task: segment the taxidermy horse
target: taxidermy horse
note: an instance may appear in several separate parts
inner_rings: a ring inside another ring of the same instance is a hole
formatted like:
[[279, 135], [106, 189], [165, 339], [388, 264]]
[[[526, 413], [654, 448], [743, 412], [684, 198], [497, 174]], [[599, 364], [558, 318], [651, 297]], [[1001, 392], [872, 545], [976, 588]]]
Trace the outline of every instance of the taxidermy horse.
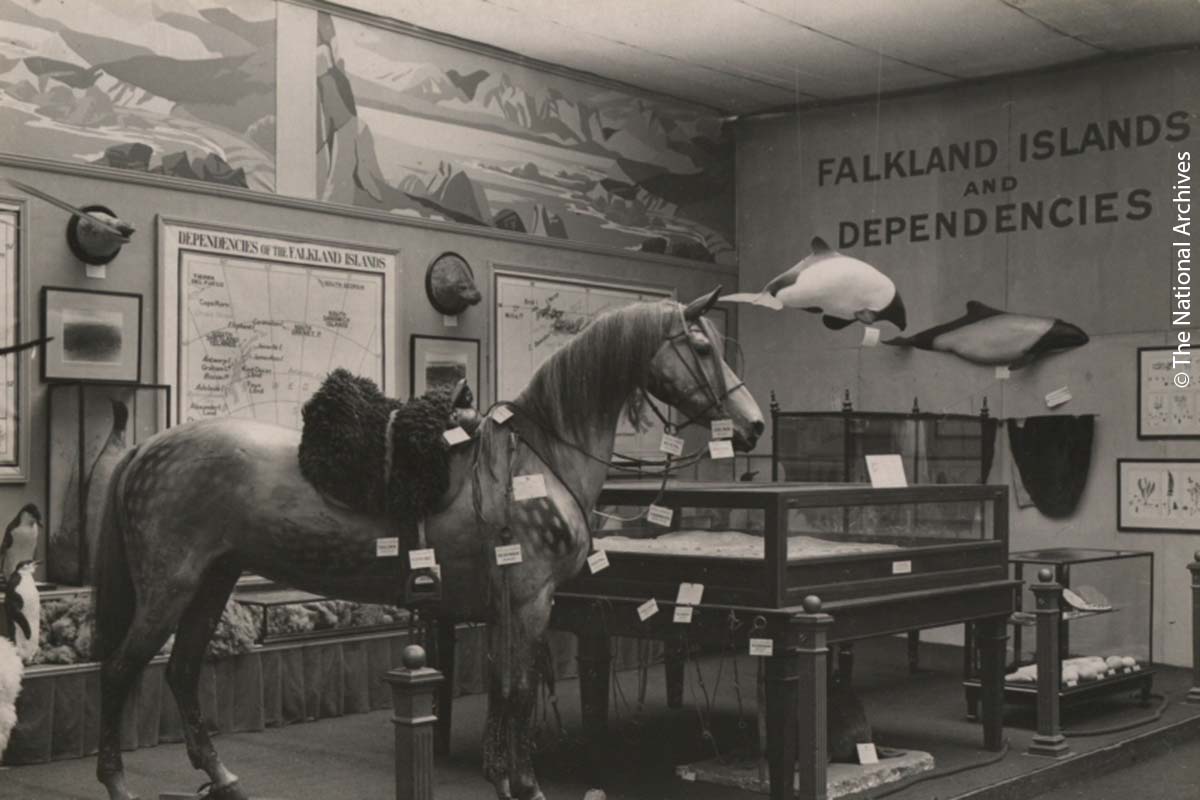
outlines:
[[[515, 416], [499, 421], [489, 415], [472, 442], [453, 449], [451, 488], [424, 524], [443, 576], [441, 616], [452, 621], [488, 621], [491, 669], [488, 712], [483, 748], [485, 773], [501, 798], [540, 799], [530, 752], [536, 688], [533, 654], [548, 625], [554, 589], [581, 570], [590, 549], [589, 517], [609, 469], [618, 421], [656, 399], [675, 408], [691, 423], [731, 418], [736, 449], [751, 450], [764, 427], [760, 410], [746, 388], [723, 360], [721, 339], [703, 314], [716, 300], [716, 291], [686, 306], [670, 301], [635, 304], [601, 315], [545, 363], [510, 408]], [[176, 638], [165, 675], [180, 708], [189, 759], [211, 779], [208, 797], [223, 800], [246, 798], [235, 776], [222, 764], [204, 726], [197, 694], [199, 672], [210, 637], [240, 574], [247, 569], [291, 586], [331, 596], [372, 603], [395, 603], [400, 593], [396, 560], [376, 558], [375, 539], [397, 535], [384, 518], [348, 510], [327, 500], [302, 478], [298, 465], [299, 431], [233, 418], [189, 423], [163, 432], [130, 450], [114, 469], [97, 554], [96, 633], [101, 669], [101, 722], [97, 774], [112, 800], [130, 800], [120, 751], [119, 720], [132, 683], [173, 632]], [[541, 474], [546, 496], [522, 501], [513, 498], [513, 477]], [[494, 547], [519, 543], [523, 560], [511, 566], [497, 567]]]

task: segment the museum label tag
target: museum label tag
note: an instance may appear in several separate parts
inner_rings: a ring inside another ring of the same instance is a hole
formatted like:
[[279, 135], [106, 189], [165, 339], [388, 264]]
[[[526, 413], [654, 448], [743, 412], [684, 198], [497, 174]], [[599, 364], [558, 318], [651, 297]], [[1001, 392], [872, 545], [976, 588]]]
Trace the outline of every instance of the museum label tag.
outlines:
[[769, 657], [773, 655], [773, 639], [765, 638], [751, 638], [749, 641], [749, 653], [751, 656], [764, 657]]
[[872, 743], [857, 743], [856, 745], [858, 758], [860, 765], [869, 765], [878, 764], [879, 760], [875, 745]]
[[408, 554], [411, 569], [422, 569], [433, 568], [436, 564], [435, 554], [432, 548], [410, 550]]
[[714, 440], [709, 442], [709, 450], [711, 458], [718, 459], [733, 458], [734, 454], [732, 442], [728, 440]]
[[674, 608], [673, 623], [689, 624], [691, 623], [694, 610], [692, 606], [678, 606]]
[[445, 327], [458, 327], [458, 320], [457, 316], [451, 315], [443, 315], [443, 322]]
[[522, 554], [520, 542], [511, 544], [501, 545], [495, 548], [496, 563], [501, 566], [514, 565], [522, 562]]
[[587, 562], [591, 573], [595, 574], [609, 567], [609, 562], [605, 551], [599, 550], [588, 557]]
[[375, 547], [376, 557], [398, 557], [399, 553], [399, 537], [386, 537], [375, 539]]
[[891, 571], [893, 575], [908, 574], [912, 573], [912, 564], [911, 560], [902, 560], [900, 561], [893, 561], [891, 565]]
[[513, 496], [515, 500], [521, 501], [547, 497], [547, 490], [545, 485], [544, 476], [540, 473], [525, 475], [515, 476], [512, 482]]
[[658, 613], [658, 607], [656, 599], [652, 598], [637, 607], [637, 613], [641, 621], [645, 621], [651, 617]]
[[676, 601], [677, 604], [684, 605], [699, 605], [702, 599], [704, 588], [703, 584], [683, 582], [679, 586]]
[[731, 419], [716, 419], [710, 424], [711, 438], [715, 440], [726, 439], [732, 439], [734, 431], [733, 428], [733, 423]]
[[673, 456], [679, 456], [683, 454], [685, 442], [682, 438], [670, 434], [664, 433], [660, 442], [660, 451]]
[[862, 343], [862, 347], [873, 347], [879, 344], [881, 333], [880, 329], [873, 327], [865, 327]]
[[1008, 380], [1011, 376], [1011, 372], [1009, 366], [995, 366], [995, 380]]
[[670, 527], [673, 517], [673, 509], [667, 507], [651, 504], [647, 513], [647, 520], [652, 524], [664, 527]]
[[1067, 386], [1064, 386], [1049, 393], [1045, 397], [1045, 402], [1048, 408], [1054, 408], [1064, 404], [1073, 398]]
[[500, 405], [492, 413], [492, 418], [499, 424], [503, 424], [514, 415], [512, 411], [508, 406]]
[[470, 440], [470, 435], [459, 425], [444, 432], [443, 437], [451, 447]]
[[889, 488], [904, 487], [908, 485], [904, 470], [903, 460], [899, 454], [865, 455], [869, 477], [873, 488]]

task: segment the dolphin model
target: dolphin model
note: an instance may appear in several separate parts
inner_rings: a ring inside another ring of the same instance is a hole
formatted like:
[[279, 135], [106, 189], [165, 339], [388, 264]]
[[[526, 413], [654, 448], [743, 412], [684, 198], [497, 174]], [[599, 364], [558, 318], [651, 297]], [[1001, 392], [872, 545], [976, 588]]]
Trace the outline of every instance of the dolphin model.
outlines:
[[869, 324], [881, 320], [890, 321], [903, 331], [906, 326], [906, 310], [893, 281], [870, 264], [835, 251], [821, 237], [814, 237], [811, 243], [812, 252], [798, 263], [772, 280], [758, 293], [739, 293], [722, 297], [721, 301], [744, 303], [780, 310], [785, 307], [799, 308], [812, 313], [822, 314], [823, 324], [833, 330], [839, 330], [857, 321]]
[[925, 330], [911, 336], [884, 340], [883, 344], [950, 353], [977, 365], [1004, 365], [1012, 369], [1026, 366], [1043, 355], [1082, 346], [1090, 340], [1082, 329], [1061, 319], [1008, 313], [973, 300], [967, 302], [965, 315], [946, 323]]

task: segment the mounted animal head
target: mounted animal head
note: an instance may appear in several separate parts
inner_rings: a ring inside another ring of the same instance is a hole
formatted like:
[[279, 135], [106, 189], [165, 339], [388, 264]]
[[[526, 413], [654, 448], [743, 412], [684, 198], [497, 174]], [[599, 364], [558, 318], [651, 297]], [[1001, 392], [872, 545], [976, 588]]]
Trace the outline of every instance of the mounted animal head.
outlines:
[[441, 255], [430, 264], [426, 274], [426, 290], [428, 299], [435, 310], [445, 315], [453, 316], [480, 302], [481, 294], [474, 282], [472, 270], [466, 260], [455, 253], [448, 252]]
[[719, 419], [730, 419], [733, 424], [733, 443], [736, 450], [751, 451], [765, 427], [761, 411], [742, 381], [724, 361], [722, 337], [705, 315], [718, 300], [721, 287], [681, 307], [651, 363], [646, 388], [651, 395], [678, 410], [685, 418], [683, 424], [694, 423], [708, 424]]

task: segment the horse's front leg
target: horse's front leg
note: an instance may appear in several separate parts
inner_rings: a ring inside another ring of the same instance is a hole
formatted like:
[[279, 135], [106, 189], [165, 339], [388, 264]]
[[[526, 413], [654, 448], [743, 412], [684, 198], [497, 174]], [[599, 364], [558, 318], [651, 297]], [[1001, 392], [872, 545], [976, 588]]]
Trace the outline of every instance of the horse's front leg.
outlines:
[[549, 621], [550, 591], [548, 587], [534, 599], [513, 610], [508, 619], [489, 626], [489, 703], [483, 747], [484, 773], [495, 787], [499, 800], [545, 800], [535, 776], [532, 760], [533, 729], [536, 706], [537, 671], [535, 664], [535, 648], [544, 635]]

